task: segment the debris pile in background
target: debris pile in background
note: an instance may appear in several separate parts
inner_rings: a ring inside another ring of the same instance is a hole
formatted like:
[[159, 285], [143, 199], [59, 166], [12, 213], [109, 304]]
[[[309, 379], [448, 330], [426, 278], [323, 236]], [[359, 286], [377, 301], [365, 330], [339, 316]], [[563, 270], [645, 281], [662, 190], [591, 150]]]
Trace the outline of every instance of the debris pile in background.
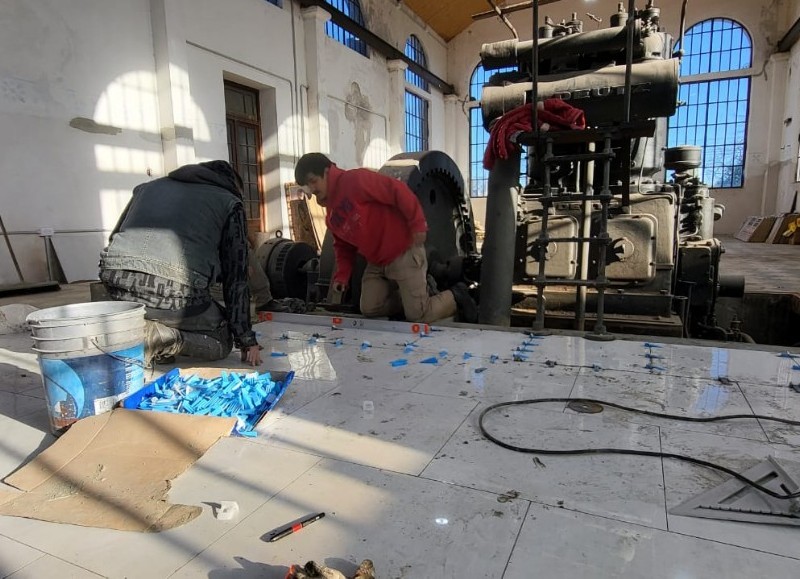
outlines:
[[270, 373], [230, 373], [223, 371], [219, 377], [205, 379], [193, 374], [185, 376], [181, 375], [178, 369], [174, 369], [126, 400], [125, 407], [166, 412], [211, 416], [237, 418], [234, 430], [237, 434], [250, 437], [256, 436], [255, 427], [264, 415], [275, 406], [294, 377], [292, 371], [280, 380], [274, 380]]

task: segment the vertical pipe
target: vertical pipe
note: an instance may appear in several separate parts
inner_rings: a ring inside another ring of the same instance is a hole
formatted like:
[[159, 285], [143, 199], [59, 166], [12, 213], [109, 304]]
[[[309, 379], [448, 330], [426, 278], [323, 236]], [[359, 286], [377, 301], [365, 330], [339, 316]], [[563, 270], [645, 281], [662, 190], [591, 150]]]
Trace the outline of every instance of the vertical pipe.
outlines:
[[538, 70], [539, 64], [538, 60], [539, 48], [538, 30], [539, 12], [539, 4], [538, 0], [532, 0], [533, 8], [532, 51], [532, 129], [536, 138], [534, 142], [538, 145], [539, 130], [538, 123]]
[[[540, 201], [542, 205], [543, 211], [540, 232], [538, 239], [538, 262], [539, 270], [536, 279], [537, 283], [537, 310], [533, 328], [538, 331], [544, 330], [545, 322], [545, 306], [544, 293], [546, 277], [545, 271], [546, 263], [546, 254], [549, 236], [547, 231], [549, 212], [551, 206], [549, 200], [551, 193], [550, 166], [549, 162], [553, 152], [553, 142], [552, 138], [548, 138], [546, 144], [546, 150], [545, 155], [539, 157], [543, 163], [545, 168], [544, 172], [543, 195]], [[537, 146], [540, 147], [540, 141], [536, 140]]]
[[600, 195], [601, 209], [601, 216], [598, 236], [601, 240], [598, 253], [597, 298], [596, 321], [594, 333], [598, 335], [606, 335], [606, 328], [604, 322], [604, 306], [606, 275], [606, 263], [609, 238], [608, 231], [609, 204], [611, 200], [610, 182], [611, 162], [611, 137], [607, 134], [604, 139], [604, 151], [606, 155], [603, 165], [603, 188]]
[[[591, 234], [591, 226], [592, 204], [591, 200], [587, 198], [582, 203], [582, 220], [580, 230], [580, 236], [585, 239], [580, 244], [580, 261], [579, 280], [588, 280], [588, 276], [590, 249], [590, 244], [588, 240]], [[576, 323], [576, 330], [583, 331], [585, 324], [587, 289], [585, 285], [577, 286]], [[593, 187], [595, 168], [595, 161], [590, 160], [585, 163], [585, 185], [582, 190], [586, 196], [593, 195]], [[594, 153], [596, 149], [595, 143], [587, 143], [587, 149], [588, 153]]]
[[630, 123], [631, 101], [631, 80], [632, 70], [633, 48], [636, 15], [635, 12], [635, 0], [629, 0], [628, 9], [627, 34], [626, 69], [625, 78], [625, 92], [624, 97], [625, 117], [625, 123]]
[[515, 262], [516, 210], [519, 181], [520, 152], [511, 152], [509, 159], [498, 159], [489, 174], [486, 216], [486, 237], [482, 247], [481, 290], [479, 314], [479, 323], [502, 326], [510, 326], [510, 313], [512, 298], [513, 275]]

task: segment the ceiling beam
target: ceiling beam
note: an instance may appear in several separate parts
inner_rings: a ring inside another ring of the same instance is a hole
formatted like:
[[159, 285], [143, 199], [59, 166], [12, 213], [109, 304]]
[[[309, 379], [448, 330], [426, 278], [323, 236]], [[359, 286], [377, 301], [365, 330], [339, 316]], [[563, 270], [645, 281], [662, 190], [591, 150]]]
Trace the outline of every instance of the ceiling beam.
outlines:
[[300, 0], [301, 7], [318, 6], [329, 13], [333, 22], [352, 34], [362, 39], [365, 43], [388, 59], [404, 61], [410, 70], [418, 75], [446, 95], [455, 93], [455, 87], [406, 56], [404, 53], [356, 22], [324, 0]]
[[789, 30], [778, 43], [778, 52], [788, 52], [800, 38], [800, 18], [798, 18]]

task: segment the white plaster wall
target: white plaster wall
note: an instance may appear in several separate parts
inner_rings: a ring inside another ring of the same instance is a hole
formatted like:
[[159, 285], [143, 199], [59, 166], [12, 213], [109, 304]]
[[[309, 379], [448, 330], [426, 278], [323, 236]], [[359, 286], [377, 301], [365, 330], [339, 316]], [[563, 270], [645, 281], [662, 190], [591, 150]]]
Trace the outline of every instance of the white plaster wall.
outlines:
[[[386, 57], [369, 48], [367, 58], [326, 36], [321, 57], [320, 92], [323, 142], [327, 142], [328, 148], [325, 152], [342, 168], [367, 167], [378, 168], [388, 159], [389, 107], [391, 99], [404, 97], [390, 94]], [[402, 52], [409, 35], [413, 33], [419, 37], [426, 52], [429, 69], [447, 81], [447, 51], [444, 42], [407, 9], [390, 0], [361, 0], [366, 26], [375, 33]], [[443, 149], [445, 141], [444, 100], [441, 92], [431, 86], [431, 93], [427, 95], [430, 105], [430, 149]]]
[[[740, 189], [713, 190], [714, 197], [727, 208], [725, 216], [717, 223], [716, 230], [721, 233], [735, 232], [747, 215], [761, 214], [762, 206], [775, 207], [778, 195], [776, 178], [764, 177], [771, 162], [775, 163], [777, 135], [773, 134], [770, 141], [769, 107], [775, 89], [779, 92], [778, 102], [783, 106], [784, 85], [771, 83], [768, 68], [766, 77], [761, 71], [773, 47], [793, 21], [784, 16], [791, 11], [797, 12], [797, 0], [766, 0], [750, 2], [732, 2], [728, 0], [708, 0], [690, 3], [687, 18], [687, 28], [699, 21], [712, 17], [725, 17], [735, 19], [747, 28], [752, 38], [754, 50], [751, 90], [751, 102], [744, 187]], [[469, 77], [478, 63], [481, 44], [511, 38], [510, 30], [495, 19], [476, 22], [450, 43], [448, 60], [450, 77], [457, 80], [457, 91], [462, 97], [468, 94]], [[610, 15], [616, 12], [617, 0], [597, 0], [590, 5], [581, 0], [564, 0], [556, 4], [541, 6], [540, 11], [540, 23], [547, 14], [557, 21], [569, 17], [573, 11], [578, 12], [587, 30], [597, 26], [584, 14], [588, 11], [604, 19], [602, 26], [607, 26]], [[469, 118], [463, 115], [455, 129], [457, 135], [456, 142], [460, 145], [455, 157], [464, 175], [468, 175]], [[662, 12], [662, 26], [677, 38], [680, 27], [680, 0], [662, 0], [657, 3]], [[532, 10], [509, 15], [522, 40], [531, 39]], [[481, 219], [485, 201], [477, 200], [476, 213]], [[797, 92], [787, 92], [787, 101], [796, 100]]]
[[302, 151], [302, 114], [297, 96], [298, 85], [302, 83], [294, 68], [294, 52], [298, 54], [298, 68], [302, 61], [302, 26], [289, 1], [281, 8], [260, 0], [233, 0], [223, 3], [212, 0], [191, 0], [191, 5], [184, 5], [185, 17], [184, 26], [188, 53], [190, 92], [208, 127], [194, 126], [195, 150], [198, 161], [228, 157], [223, 80], [230, 80], [258, 90], [261, 102], [263, 191], [266, 208], [266, 232], [273, 234], [277, 229], [288, 235], [288, 218], [282, 184], [292, 181], [294, 164]]
[[[35, 231], [43, 227], [55, 228], [54, 246], [70, 280], [95, 278], [99, 253], [134, 185], [148, 178], [147, 169], [156, 174], [162, 171], [148, 0], [5, 0], [0, 3], [0, 174], [4, 183], [0, 190], [0, 210], [27, 282], [46, 279], [43, 244]], [[17, 282], [16, 274], [5, 247], [0, 250], [0, 284]], [[112, 127], [109, 134], [91, 132], [91, 121]], [[84, 128], [70, 128], [71, 119], [86, 119], [75, 123]]]
[[[799, 162], [800, 150], [800, 87], [800, 43], [796, 43], [788, 55], [788, 69], [784, 102], [785, 106], [781, 119], [782, 127], [778, 149], [780, 154], [779, 162], [778, 191], [775, 212], [787, 212], [800, 206], [800, 183], [798, 179], [800, 172]], [[786, 16], [783, 21], [784, 28], [788, 29], [800, 16], [800, 0], [793, 0], [787, 9]]]

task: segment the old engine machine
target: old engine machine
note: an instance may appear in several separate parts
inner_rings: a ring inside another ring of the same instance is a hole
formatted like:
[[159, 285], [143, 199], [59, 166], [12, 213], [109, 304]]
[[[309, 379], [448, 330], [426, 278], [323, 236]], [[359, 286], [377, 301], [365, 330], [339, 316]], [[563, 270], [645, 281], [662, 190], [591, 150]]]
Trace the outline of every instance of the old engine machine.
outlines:
[[[717, 326], [714, 312], [718, 296], [742, 296], [745, 281], [720, 275], [720, 259], [724, 251], [712, 228], [723, 212], [699, 177], [702, 151], [692, 145], [665, 149], [667, 120], [677, 109], [680, 54], [673, 54], [673, 38], [660, 27], [660, 11], [652, 0], [643, 8], [630, 11], [621, 2], [608, 28], [586, 31], [576, 15], [558, 24], [546, 17], [535, 41], [509, 40], [483, 45], [480, 58], [486, 71], [497, 71], [484, 86], [480, 104], [486, 130], [515, 108], [526, 105], [537, 115], [535, 103], [556, 97], [585, 112], [586, 130], [545, 131], [534, 129], [515, 135], [520, 150], [506, 159], [498, 159], [489, 174], [485, 235], [480, 254], [469, 194], [455, 162], [439, 151], [397, 155], [379, 170], [408, 184], [420, 200], [428, 220], [429, 272], [440, 290], [462, 280], [472, 284], [483, 324], [527, 326], [539, 331], [549, 327], [585, 329], [588, 337], [605, 338], [611, 331], [719, 339], [747, 339], [738, 329], [726, 330]], [[313, 279], [318, 299], [327, 296], [334, 266], [332, 241], [326, 238]], [[363, 262], [354, 272], [349, 295], [329, 308], [357, 310]], [[274, 285], [286, 286], [275, 266], [269, 273]], [[527, 155], [527, 175], [519, 175], [520, 155]], [[297, 263], [291, 262], [292, 275], [296, 276]]]

